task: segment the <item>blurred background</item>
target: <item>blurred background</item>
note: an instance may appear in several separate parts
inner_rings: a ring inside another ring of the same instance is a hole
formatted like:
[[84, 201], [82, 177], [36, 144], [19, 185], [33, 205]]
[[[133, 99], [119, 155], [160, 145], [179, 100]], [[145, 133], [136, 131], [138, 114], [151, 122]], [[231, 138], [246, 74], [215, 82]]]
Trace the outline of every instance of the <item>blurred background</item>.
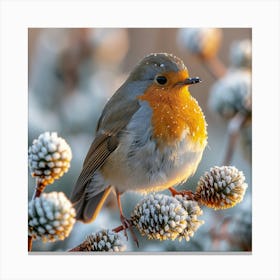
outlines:
[[[178, 189], [186, 188], [194, 190], [201, 175], [215, 165], [232, 164], [244, 172], [249, 187], [242, 202], [231, 209], [217, 211], [203, 207], [204, 214], [200, 217], [206, 222], [198, 230], [189, 242], [183, 241], [152, 241], [138, 235], [140, 247], [136, 248], [130, 236], [127, 246], [127, 251], [140, 251], [144, 252], [169, 251], [187, 252], [192, 251], [206, 252], [251, 251], [252, 247], [251, 198], [252, 191], [251, 178], [251, 117], [251, 77], [251, 29], [241, 28], [217, 29], [213, 28], [153, 29], [132, 28], [126, 29], [62, 29], [58, 28], [44, 29], [32, 28], [28, 30], [29, 127], [29, 145], [44, 131], [55, 131], [68, 142], [72, 149], [73, 157], [69, 171], [63, 177], [47, 187], [45, 192], [62, 191], [69, 197], [81, 170], [82, 164], [95, 133], [96, 124], [106, 102], [125, 80], [131, 70], [144, 56], [153, 52], [168, 52], [180, 57], [188, 68], [191, 76], [199, 76], [203, 82], [189, 90], [198, 101], [204, 112], [208, 126], [208, 144], [196, 174]], [[113, 192], [108, 198], [97, 219], [91, 224], [76, 223], [72, 232], [66, 240], [53, 243], [43, 243], [37, 240], [33, 244], [33, 251], [64, 251], [77, 245], [83, 241], [86, 235], [104, 228], [112, 229], [120, 225], [119, 214]], [[143, 197], [136, 193], [127, 193], [122, 196], [124, 211], [128, 217], [135, 206]], [[240, 114], [247, 116], [237, 133], [228, 133]], [[29, 200], [31, 199], [35, 186], [35, 179], [29, 175]], [[229, 145], [233, 152], [226, 156]]]

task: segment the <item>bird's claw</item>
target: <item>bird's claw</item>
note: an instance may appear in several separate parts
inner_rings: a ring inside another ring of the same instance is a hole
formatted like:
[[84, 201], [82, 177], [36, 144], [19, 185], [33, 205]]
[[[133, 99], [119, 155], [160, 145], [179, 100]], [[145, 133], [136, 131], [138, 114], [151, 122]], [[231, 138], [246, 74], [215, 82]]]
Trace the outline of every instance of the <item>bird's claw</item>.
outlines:
[[121, 214], [120, 219], [122, 224], [124, 228], [124, 234], [127, 240], [128, 240], [128, 236], [126, 228], [127, 229], [131, 227], [131, 224], [129, 220], [122, 215]]
[[120, 219], [124, 229], [124, 234], [127, 240], [128, 240], [128, 235], [126, 229], [129, 229], [133, 239], [139, 249], [139, 243], [137, 238], [132, 228], [132, 226], [131, 221], [122, 215], [121, 214]]

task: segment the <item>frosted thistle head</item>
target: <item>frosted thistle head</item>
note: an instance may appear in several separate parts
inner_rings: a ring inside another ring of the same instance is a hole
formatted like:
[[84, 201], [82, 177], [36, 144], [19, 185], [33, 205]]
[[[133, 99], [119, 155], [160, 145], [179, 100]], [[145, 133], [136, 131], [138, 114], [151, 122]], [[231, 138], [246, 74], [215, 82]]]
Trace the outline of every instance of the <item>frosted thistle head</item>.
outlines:
[[222, 33], [221, 29], [213, 28], [184, 28], [179, 30], [178, 35], [178, 45], [188, 49], [192, 53], [199, 56], [204, 59], [208, 59], [212, 58], [216, 56], [221, 44]]
[[150, 239], [166, 240], [169, 239], [173, 240], [177, 238], [189, 240], [189, 237], [193, 235], [194, 232], [202, 222], [197, 221], [197, 216], [203, 212], [191, 208], [198, 207], [196, 203], [193, 204], [186, 201], [182, 202], [181, 198], [179, 200], [174, 197], [161, 194], [151, 194], [140, 202], [135, 208], [131, 216], [132, 224], [138, 229], [141, 234], [146, 236]]
[[218, 209], [224, 209], [232, 207], [236, 204], [242, 201], [247, 187], [247, 183], [245, 183], [245, 178], [243, 172], [239, 170], [232, 166], [225, 166], [219, 167], [210, 168], [210, 172], [206, 172], [200, 179], [197, 186], [196, 193], [199, 198], [199, 202], [204, 205], [211, 208]]
[[70, 233], [72, 229], [75, 222], [75, 217], [76, 215], [75, 210], [72, 206], [71, 202], [67, 198], [64, 193], [60, 192], [52, 192], [50, 193], [42, 193], [40, 197], [34, 198], [36, 199], [30, 201], [28, 207], [28, 230], [29, 236], [32, 236], [34, 240], [40, 239], [44, 242], [53, 242], [59, 240], [64, 240]]
[[120, 252], [125, 251], [126, 247], [124, 244], [120, 234], [117, 233], [110, 230], [105, 230], [105, 229], [95, 233], [90, 234], [92, 235], [87, 236], [82, 245], [82, 251], [95, 251]]
[[57, 136], [57, 133], [53, 132], [45, 132], [38, 137], [29, 148], [28, 152], [28, 156], [29, 166], [31, 171], [31, 175], [36, 178], [43, 185], [47, 185], [53, 183], [55, 179], [60, 178], [64, 173], [68, 171], [72, 157], [71, 149], [64, 139]]
[[230, 72], [216, 82], [211, 89], [210, 93], [209, 102], [209, 106], [211, 110], [217, 113], [222, 117], [226, 119], [232, 118], [236, 113], [242, 111], [247, 113], [249, 109], [247, 103], [249, 98], [251, 94], [251, 76], [250, 72], [246, 71], [237, 70]]

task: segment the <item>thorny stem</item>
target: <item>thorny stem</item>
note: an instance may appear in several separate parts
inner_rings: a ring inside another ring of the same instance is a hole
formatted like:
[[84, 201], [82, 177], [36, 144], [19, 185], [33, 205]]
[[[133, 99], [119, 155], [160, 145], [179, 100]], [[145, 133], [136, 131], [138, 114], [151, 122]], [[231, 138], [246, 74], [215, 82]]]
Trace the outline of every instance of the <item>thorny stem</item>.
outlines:
[[[46, 186], [43, 184], [37, 179], [36, 182], [36, 187], [33, 194], [32, 200], [33, 200], [38, 197], [40, 197], [41, 194], [44, 190]], [[32, 236], [28, 236], [28, 251], [30, 252], [32, 249]]]

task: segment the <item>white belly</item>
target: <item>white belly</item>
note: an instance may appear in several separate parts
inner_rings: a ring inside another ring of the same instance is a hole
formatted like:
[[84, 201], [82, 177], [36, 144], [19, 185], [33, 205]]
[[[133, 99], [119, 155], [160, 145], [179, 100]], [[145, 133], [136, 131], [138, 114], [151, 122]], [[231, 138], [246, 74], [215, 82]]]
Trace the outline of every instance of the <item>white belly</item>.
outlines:
[[[195, 171], [201, 159], [202, 151], [191, 152], [186, 140], [183, 142], [177, 144], [176, 147], [167, 148], [163, 151], [158, 150], [154, 142], [150, 142], [132, 156], [128, 154], [130, 152], [125, 144], [120, 146], [110, 158], [108, 162], [102, 170], [108, 184], [115, 186], [120, 192], [130, 190], [145, 192], [164, 190], [169, 187], [176, 185], [188, 179]], [[127, 155], [126, 160], [123, 160], [123, 154]]]
[[107, 158], [106, 163], [101, 169], [101, 173], [106, 179], [106, 183], [115, 186], [120, 192], [129, 190], [146, 192], [163, 190], [187, 180], [196, 170], [201, 159], [204, 148], [199, 145], [192, 142], [189, 137], [187, 131], [182, 135], [182, 139], [172, 145], [161, 150], [157, 147], [156, 143], [152, 138], [152, 134], [151, 125], [149, 121], [149, 108], [143, 106], [133, 118], [127, 127], [125, 132], [121, 138], [119, 147]]

